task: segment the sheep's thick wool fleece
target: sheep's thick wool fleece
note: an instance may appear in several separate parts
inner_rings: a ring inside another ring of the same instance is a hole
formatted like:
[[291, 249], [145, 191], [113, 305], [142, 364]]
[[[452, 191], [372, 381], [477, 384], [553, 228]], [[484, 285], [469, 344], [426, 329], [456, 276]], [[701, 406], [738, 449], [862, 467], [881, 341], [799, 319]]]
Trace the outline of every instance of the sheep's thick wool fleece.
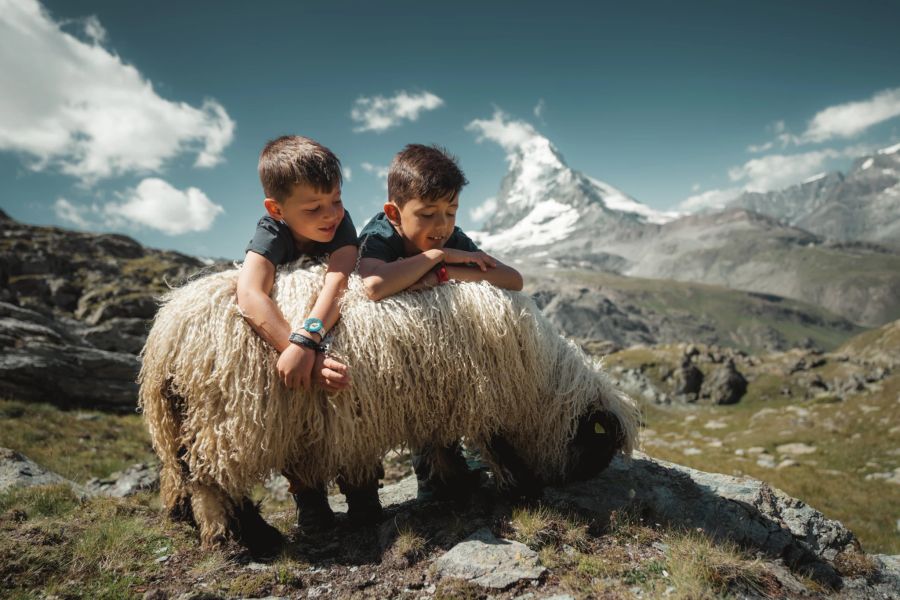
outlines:
[[[235, 302], [237, 269], [200, 278], [167, 294], [146, 343], [141, 374], [141, 402], [156, 450], [164, 462], [174, 460], [183, 445], [188, 451], [183, 458], [197, 481], [215, 482], [236, 498], [273, 470], [289, 469], [300, 480], [310, 484], [334, 478], [340, 468], [352, 481], [365, 477], [386, 451], [399, 445], [444, 444], [460, 438], [481, 447], [499, 431], [544, 480], [558, 479], [566, 467], [568, 441], [573, 437], [577, 418], [593, 408], [604, 408], [617, 416], [626, 432], [625, 453], [630, 453], [637, 441], [638, 414], [633, 402], [614, 387], [598, 365], [558, 332], [526, 295], [504, 291], [484, 283], [447, 284], [424, 292], [406, 292], [375, 303], [366, 298], [360, 279], [354, 274], [343, 300], [341, 320], [333, 332], [332, 354], [349, 366], [353, 382], [347, 390], [329, 396], [322, 392], [287, 391], [276, 374], [277, 354], [246, 324]], [[272, 295], [294, 330], [299, 329], [321, 287], [324, 268], [280, 268]], [[173, 407], [172, 395], [181, 397]]]

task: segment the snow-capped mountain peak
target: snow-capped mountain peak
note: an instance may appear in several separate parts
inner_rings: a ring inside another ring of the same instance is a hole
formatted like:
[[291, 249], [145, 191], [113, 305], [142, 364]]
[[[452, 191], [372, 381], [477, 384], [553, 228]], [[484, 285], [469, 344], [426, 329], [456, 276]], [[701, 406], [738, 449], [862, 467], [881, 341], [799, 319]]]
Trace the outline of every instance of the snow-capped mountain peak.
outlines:
[[609, 184], [581, 173], [569, 167], [558, 149], [529, 123], [511, 119], [499, 109], [490, 120], [475, 120], [467, 127], [479, 135], [479, 141], [488, 140], [498, 143], [506, 152], [509, 169], [501, 184], [501, 189], [494, 202], [495, 210], [487, 219], [482, 243], [488, 245], [495, 241], [506, 246], [550, 243], [552, 239], [567, 238], [580, 232], [590, 237], [591, 229], [603, 222], [624, 221], [635, 223], [662, 223], [677, 217], [675, 213], [662, 213], [643, 204]]

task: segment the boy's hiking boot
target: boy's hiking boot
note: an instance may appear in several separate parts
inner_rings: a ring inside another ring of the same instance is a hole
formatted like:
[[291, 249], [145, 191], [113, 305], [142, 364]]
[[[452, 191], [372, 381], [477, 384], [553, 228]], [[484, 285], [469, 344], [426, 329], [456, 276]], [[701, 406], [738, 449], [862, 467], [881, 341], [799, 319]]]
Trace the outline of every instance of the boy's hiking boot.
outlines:
[[326, 492], [324, 488], [303, 488], [293, 494], [297, 509], [297, 527], [305, 533], [316, 533], [324, 531], [334, 526], [334, 514], [328, 502]]
[[454, 442], [447, 446], [426, 445], [413, 451], [412, 462], [417, 479], [417, 500], [423, 502], [452, 500], [458, 502], [467, 500], [473, 491], [479, 487], [481, 480], [480, 471], [470, 470], [459, 443]]
[[348, 507], [347, 515], [350, 523], [356, 526], [372, 525], [380, 522], [384, 516], [378, 493], [379, 487], [379, 478], [384, 475], [383, 467], [379, 465], [375, 475], [369, 481], [357, 486], [349, 484], [341, 475], [336, 479], [341, 491], [345, 496]]

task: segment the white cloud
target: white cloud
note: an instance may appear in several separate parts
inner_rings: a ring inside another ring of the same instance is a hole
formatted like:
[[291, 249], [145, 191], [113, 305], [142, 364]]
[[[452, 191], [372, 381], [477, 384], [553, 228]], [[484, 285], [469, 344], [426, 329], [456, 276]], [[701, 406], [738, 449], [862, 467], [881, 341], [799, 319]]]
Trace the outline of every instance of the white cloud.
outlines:
[[541, 98], [533, 109], [534, 116], [538, 118], [542, 118], [542, 114], [545, 107], [545, 102], [543, 98]]
[[385, 166], [376, 165], [366, 162], [361, 163], [361, 167], [364, 171], [373, 175], [378, 178], [383, 179], [387, 179], [389, 171], [389, 167]]
[[718, 210], [722, 208], [730, 201], [737, 197], [743, 190], [740, 188], [729, 188], [725, 189], [714, 189], [698, 194], [692, 195], [680, 203], [677, 210], [691, 213], [706, 210]]
[[107, 34], [96, 17], [85, 18], [82, 25], [87, 42], [64, 31], [35, 0], [0, 0], [0, 90], [0, 149], [21, 153], [30, 158], [29, 165], [34, 171], [54, 168], [88, 183], [126, 173], [159, 171], [167, 161], [181, 154], [196, 154], [195, 167], [210, 167], [222, 162], [222, 153], [232, 140], [235, 124], [218, 102], [209, 98], [198, 108], [187, 103], [170, 101], [160, 97], [138, 70], [101, 45]]
[[479, 222], [492, 215], [497, 210], [497, 201], [495, 197], [489, 197], [482, 204], [471, 209], [469, 212], [470, 217], [475, 221]]
[[146, 178], [140, 182], [122, 203], [109, 203], [102, 208], [110, 223], [137, 224], [158, 230], [168, 235], [175, 235], [208, 230], [217, 216], [225, 211], [222, 206], [215, 204], [198, 188], [190, 187], [183, 191], [158, 178]]
[[63, 221], [71, 224], [81, 229], [92, 229], [92, 223], [86, 215], [90, 212], [90, 208], [76, 206], [64, 198], [58, 198], [54, 205], [54, 211], [57, 217]]
[[348, 166], [343, 166], [342, 169], [343, 178], [347, 181], [352, 181], [352, 169]]
[[168, 235], [175, 235], [208, 230], [217, 216], [225, 211], [222, 207], [214, 203], [199, 189], [190, 187], [183, 191], [158, 178], [146, 178], [140, 182], [136, 188], [127, 192], [121, 202], [107, 202], [102, 204], [76, 205], [61, 197], [53, 205], [55, 214], [60, 220], [81, 229], [120, 228], [136, 229], [140, 227], [146, 227], [160, 231]]
[[774, 154], [752, 159], [739, 166], [733, 167], [728, 171], [729, 179], [738, 186], [724, 189], [714, 189], [688, 197], [679, 204], [678, 210], [693, 212], [709, 209], [719, 209], [743, 192], [764, 192], [781, 189], [794, 185], [811, 181], [827, 174], [827, 166], [829, 161], [842, 158], [856, 158], [875, 152], [874, 148], [866, 144], [858, 144], [839, 149], [827, 148], [822, 150], [790, 155]]
[[847, 138], [856, 136], [872, 126], [900, 115], [900, 88], [882, 90], [866, 100], [851, 102], [826, 108], [815, 115], [808, 125], [807, 130], [802, 136], [803, 142], [821, 142], [836, 138]]
[[696, 192], [700, 190], [701, 186], [699, 183], [695, 183], [691, 186], [691, 190], [694, 192]]
[[430, 92], [411, 94], [405, 91], [399, 91], [392, 97], [387, 98], [382, 96], [369, 97], [361, 97], [357, 99], [351, 111], [351, 118], [360, 125], [353, 130], [357, 132], [371, 131], [380, 132], [399, 125], [405, 120], [416, 121], [422, 112], [435, 109], [445, 104], [441, 98]]
[[774, 142], [770, 141], [763, 144], [757, 145], [751, 145], [747, 146], [746, 150], [751, 153], [758, 153], [767, 151], [774, 147]]
[[477, 142], [489, 140], [497, 143], [502, 146], [507, 153], [514, 153], [520, 150], [530, 142], [539, 139], [545, 139], [536, 131], [532, 125], [524, 121], [510, 119], [508, 115], [500, 109], [496, 109], [491, 119], [475, 119], [466, 126], [466, 130], [474, 132], [478, 135]]

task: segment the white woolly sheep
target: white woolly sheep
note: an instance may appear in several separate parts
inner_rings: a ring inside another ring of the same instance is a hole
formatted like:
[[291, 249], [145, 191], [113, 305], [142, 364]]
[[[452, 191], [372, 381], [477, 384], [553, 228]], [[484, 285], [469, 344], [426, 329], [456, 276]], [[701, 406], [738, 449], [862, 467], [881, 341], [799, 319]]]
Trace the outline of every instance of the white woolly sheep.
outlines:
[[[234, 538], [250, 546], [270, 543], [278, 533], [262, 521], [247, 492], [272, 472], [286, 470], [307, 486], [331, 480], [340, 472], [350, 483], [363, 482], [386, 451], [399, 446], [445, 445], [460, 439], [480, 450], [501, 486], [531, 486], [589, 477], [605, 468], [617, 450], [629, 455], [637, 441], [638, 411], [631, 400], [613, 387], [604, 372], [573, 343], [563, 338], [526, 295], [504, 291], [483, 283], [455, 283], [420, 292], [403, 293], [375, 303], [367, 299], [355, 274], [342, 302], [342, 317], [334, 332], [330, 352], [350, 366], [353, 381], [348, 389], [328, 397], [322, 390], [290, 391], [281, 384], [275, 369], [277, 354], [244, 322], [235, 300], [237, 269], [200, 278], [172, 291], [164, 298], [146, 342], [140, 376], [140, 402], [155, 450], [161, 459], [161, 498], [172, 517], [194, 518], [205, 546]], [[308, 313], [323, 281], [323, 268], [280, 268], [272, 295], [290, 323], [297, 328]]]

